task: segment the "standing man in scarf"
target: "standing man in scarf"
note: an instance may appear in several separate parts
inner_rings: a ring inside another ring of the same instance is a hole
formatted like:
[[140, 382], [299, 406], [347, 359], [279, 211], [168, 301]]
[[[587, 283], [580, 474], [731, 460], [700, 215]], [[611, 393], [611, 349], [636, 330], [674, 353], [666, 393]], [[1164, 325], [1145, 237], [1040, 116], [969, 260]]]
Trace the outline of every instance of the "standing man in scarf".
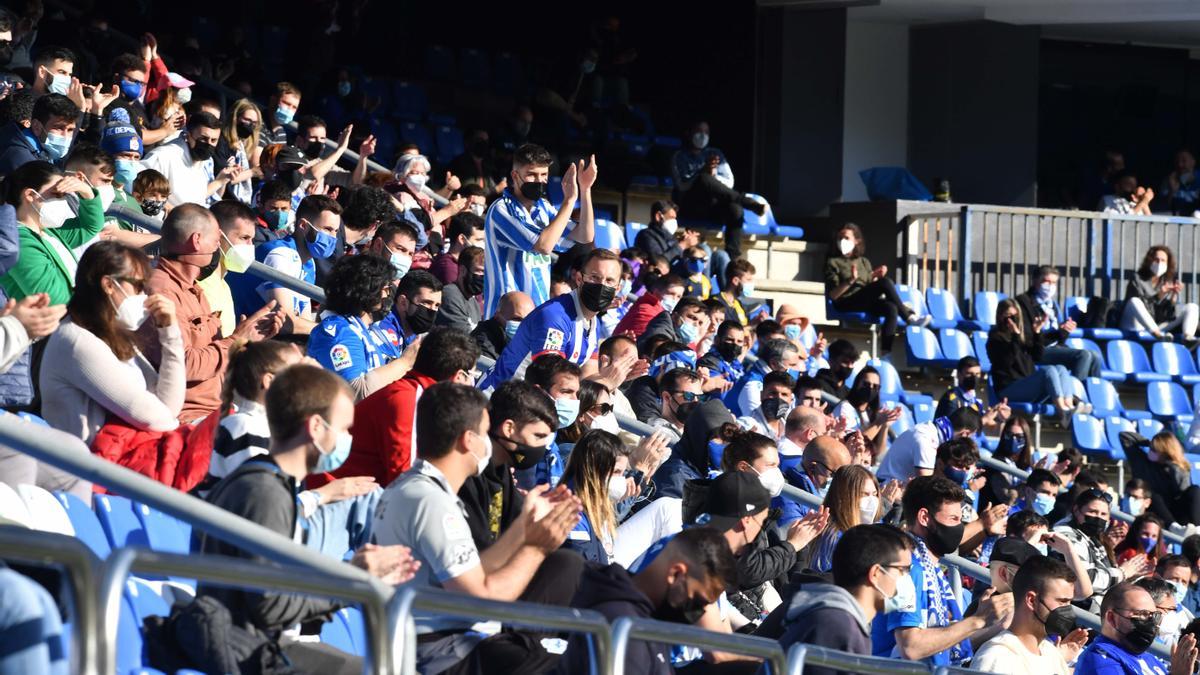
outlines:
[[1012, 593], [997, 594], [993, 590], [982, 597], [977, 614], [964, 618], [961, 598], [956, 597], [949, 581], [939, 565], [941, 557], [956, 552], [963, 538], [962, 506], [966, 495], [961, 487], [941, 476], [920, 476], [910, 482], [903, 496], [904, 519], [914, 542], [910, 574], [916, 591], [915, 603], [875, 617], [872, 634], [873, 652], [877, 656], [919, 660], [933, 666], [961, 665], [972, 657], [974, 645], [981, 645], [1000, 631], [1008, 622], [1013, 610]]

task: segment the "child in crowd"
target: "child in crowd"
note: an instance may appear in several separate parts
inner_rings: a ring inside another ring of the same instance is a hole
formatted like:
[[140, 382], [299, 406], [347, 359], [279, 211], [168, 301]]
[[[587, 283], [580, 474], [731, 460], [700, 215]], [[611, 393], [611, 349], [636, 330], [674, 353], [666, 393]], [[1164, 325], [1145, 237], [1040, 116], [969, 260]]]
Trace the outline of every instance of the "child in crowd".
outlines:
[[170, 183], [164, 175], [154, 169], [146, 169], [139, 173], [133, 182], [132, 191], [133, 196], [140, 206], [143, 213], [161, 224], [172, 207], [167, 201], [171, 191]]

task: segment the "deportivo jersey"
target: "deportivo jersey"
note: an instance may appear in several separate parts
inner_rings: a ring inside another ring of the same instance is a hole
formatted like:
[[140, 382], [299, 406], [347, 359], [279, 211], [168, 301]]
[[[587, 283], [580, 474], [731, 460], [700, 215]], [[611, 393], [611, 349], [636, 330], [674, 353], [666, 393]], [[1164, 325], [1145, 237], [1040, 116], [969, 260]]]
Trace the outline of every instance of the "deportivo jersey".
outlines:
[[577, 292], [571, 292], [543, 303], [522, 320], [516, 334], [503, 351], [493, 369], [480, 384], [480, 389], [490, 389], [520, 374], [532, 359], [543, 353], [554, 352], [581, 366], [596, 353], [598, 347], [597, 320], [588, 321], [581, 318], [582, 311], [579, 302]]
[[321, 323], [312, 330], [306, 352], [325, 368], [333, 371], [348, 381], [352, 381], [367, 372], [383, 365], [400, 356], [399, 336], [377, 322], [367, 326], [360, 318], [338, 315], [327, 312], [322, 315]]
[[[506, 190], [488, 209], [485, 218], [485, 283], [483, 316], [493, 316], [499, 308], [501, 295], [513, 291], [522, 291], [530, 296], [535, 306], [549, 300], [551, 256], [534, 252], [533, 247], [538, 237], [557, 214], [553, 206], [547, 199], [540, 199], [527, 211], [510, 190]], [[564, 234], [569, 233], [574, 226], [574, 222], [569, 222]]]

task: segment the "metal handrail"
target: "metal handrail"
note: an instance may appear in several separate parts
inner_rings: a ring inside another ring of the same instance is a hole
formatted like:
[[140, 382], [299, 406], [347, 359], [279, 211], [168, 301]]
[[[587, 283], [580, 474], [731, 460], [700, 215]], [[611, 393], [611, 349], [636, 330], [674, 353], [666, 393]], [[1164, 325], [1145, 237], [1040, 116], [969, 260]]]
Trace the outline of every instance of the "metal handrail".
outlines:
[[788, 668], [787, 675], [803, 675], [806, 665], [812, 665], [867, 675], [929, 675], [930, 667], [922, 662], [852, 654], [809, 644], [796, 643], [788, 650], [787, 657]]
[[611, 675], [626, 675], [625, 660], [628, 644], [632, 640], [654, 641], [675, 645], [690, 645], [706, 649], [750, 656], [762, 659], [770, 664], [770, 672], [774, 675], [782, 675], [787, 672], [786, 657], [779, 643], [765, 638], [733, 633], [719, 633], [687, 625], [633, 617], [620, 617], [612, 623], [612, 664]]
[[300, 567], [267, 565], [242, 559], [212, 555], [186, 555], [158, 552], [140, 547], [127, 547], [115, 550], [105, 561], [98, 590], [100, 627], [104, 646], [100, 672], [115, 672], [117, 635], [121, 605], [127, 580], [131, 573], [179, 576], [227, 587], [258, 590], [270, 590], [318, 596], [359, 603], [362, 607], [367, 636], [366, 665], [369, 671], [380, 675], [394, 671], [388, 633], [386, 605], [387, 599], [378, 586], [365, 581], [318, 573]]
[[72, 667], [71, 672], [81, 675], [99, 675], [105, 672], [100, 666], [99, 615], [94, 590], [100, 562], [90, 549], [75, 537], [54, 533], [37, 531], [15, 526], [0, 526], [0, 558], [42, 566], [63, 568], [69, 580], [71, 609], [71, 645], [69, 653]]
[[506, 624], [587, 634], [593, 642], [594, 661], [591, 672], [603, 675], [618, 672], [613, 669], [615, 650], [608, 622], [604, 616], [592, 610], [565, 608], [518, 601], [502, 601], [479, 598], [429, 587], [408, 587], [399, 588], [388, 605], [387, 612], [391, 630], [390, 643], [392, 653], [402, 655], [397, 663], [401, 675], [414, 675], [416, 671], [416, 654], [417, 636], [414, 615], [415, 611], [436, 612], [443, 616], [462, 619], [499, 621]]
[[[1198, 219], [1190, 217], [1155, 215], [1119, 214], [1099, 211], [1021, 207], [985, 204], [962, 204], [963, 208], [973, 211], [983, 211], [995, 213], [1093, 219], [1129, 220], [1143, 222], [1150, 222], [1188, 224], [1197, 224]], [[944, 216], [947, 214], [935, 214]]]

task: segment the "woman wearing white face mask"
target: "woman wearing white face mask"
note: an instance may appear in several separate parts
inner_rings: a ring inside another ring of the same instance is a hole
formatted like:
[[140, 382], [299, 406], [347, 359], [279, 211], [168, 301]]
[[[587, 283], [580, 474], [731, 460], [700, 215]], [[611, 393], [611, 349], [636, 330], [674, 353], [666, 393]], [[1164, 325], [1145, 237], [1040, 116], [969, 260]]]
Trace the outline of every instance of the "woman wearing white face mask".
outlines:
[[426, 156], [406, 154], [399, 158], [394, 169], [394, 175], [397, 182], [386, 189], [400, 202], [402, 210], [420, 209], [427, 213], [432, 224], [438, 226], [465, 208], [467, 201], [465, 197], [455, 197], [444, 207], [436, 209], [432, 200], [424, 191], [428, 183], [431, 165]]
[[864, 254], [865, 244], [861, 229], [853, 223], [847, 223], [840, 228], [835, 239], [834, 250], [826, 260], [825, 269], [826, 294], [836, 310], [843, 312], [864, 312], [878, 316], [884, 320], [881, 338], [881, 348], [884, 353], [890, 353], [899, 318], [904, 318], [909, 324], [928, 325], [930, 317], [921, 317], [900, 298], [892, 281], [887, 275], [888, 269], [885, 264], [874, 268]]
[[1172, 340], [1171, 332], [1178, 330], [1185, 341], [1192, 342], [1196, 340], [1197, 329], [1200, 324], [1200, 307], [1195, 303], [1181, 302], [1180, 294], [1185, 290], [1183, 284], [1177, 277], [1176, 259], [1171, 249], [1165, 246], [1157, 245], [1149, 248], [1136, 274], [1127, 285], [1125, 302], [1121, 317], [1120, 329], [1132, 331], [1148, 331], [1158, 339]]
[[572, 425], [559, 430], [557, 437], [558, 443], [574, 443], [590, 429], [601, 429], [615, 434], [619, 431], [613, 411], [610, 392], [604, 385], [590, 380], [582, 380], [578, 391], [579, 413]]
[[[163, 432], [175, 429], [184, 400], [186, 379], [183, 357], [183, 343], [173, 303], [162, 295], [147, 297], [143, 289], [151, 269], [143, 252], [114, 242], [100, 242], [90, 247], [79, 261], [77, 290], [68, 305], [68, 316], [47, 342], [39, 378], [45, 419], [53, 427], [70, 433], [89, 443], [107, 421], [118, 421], [138, 429]], [[157, 371], [141, 352], [134, 332], [146, 322], [152, 321], [163, 353]]]
[[834, 473], [825, 502], [831, 516], [825, 529], [804, 553], [809, 568], [825, 574], [831, 570], [833, 552], [844, 533], [852, 527], [862, 524], [875, 524], [883, 514], [878, 483], [869, 470], [857, 465], [846, 465]]
[[605, 565], [611, 560], [617, 528], [616, 505], [627, 496], [628, 483], [624, 474], [629, 466], [627, 453], [616, 435], [602, 430], [589, 430], [580, 437], [571, 452], [561, 480], [582, 502], [583, 511], [579, 521], [567, 537], [563, 547], [574, 550], [590, 561]]
[[[4, 184], [4, 200], [15, 208], [18, 222], [18, 233], [21, 254], [16, 264], [0, 280], [0, 284], [11, 299], [19, 300], [29, 295], [44, 292], [49, 295], [51, 305], [64, 304], [70, 299], [76, 276], [77, 259], [73, 249], [95, 238], [104, 226], [104, 217], [100, 198], [79, 175], [64, 176], [48, 162], [35, 161], [24, 164], [6, 178]], [[79, 200], [74, 208], [65, 198], [72, 194]]]

